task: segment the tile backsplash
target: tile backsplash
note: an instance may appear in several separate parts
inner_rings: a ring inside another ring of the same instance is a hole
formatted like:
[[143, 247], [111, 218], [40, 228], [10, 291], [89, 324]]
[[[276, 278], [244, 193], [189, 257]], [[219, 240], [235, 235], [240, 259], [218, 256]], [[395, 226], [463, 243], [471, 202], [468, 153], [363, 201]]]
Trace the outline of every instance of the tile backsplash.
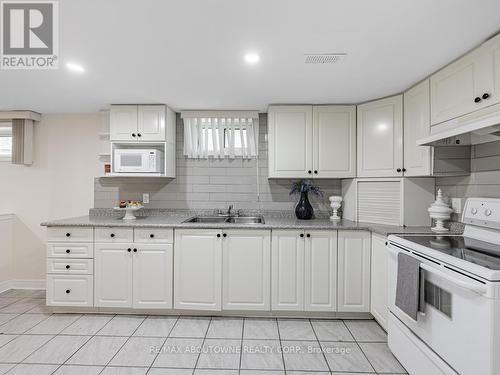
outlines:
[[[181, 118], [177, 116], [177, 146], [176, 179], [135, 178], [96, 178], [94, 190], [94, 208], [110, 208], [115, 206], [119, 200], [142, 200], [142, 193], [150, 193], [150, 202], [146, 207], [153, 208], [186, 209], [223, 209], [232, 203], [236, 209], [289, 210], [293, 209], [298, 197], [288, 195], [293, 179], [268, 180], [268, 147], [266, 138], [267, 130], [267, 115], [261, 114], [259, 120], [259, 159], [244, 160], [240, 159], [186, 159], [183, 154], [183, 128]], [[329, 211], [328, 196], [341, 194], [340, 180], [315, 180], [324, 192], [324, 198], [309, 196], [312, 203], [316, 210]]]
[[481, 197], [500, 198], [500, 141], [471, 146], [471, 173], [469, 176], [453, 177], [441, 177], [436, 179], [436, 188], [442, 188], [444, 196], [461, 198], [474, 197]]

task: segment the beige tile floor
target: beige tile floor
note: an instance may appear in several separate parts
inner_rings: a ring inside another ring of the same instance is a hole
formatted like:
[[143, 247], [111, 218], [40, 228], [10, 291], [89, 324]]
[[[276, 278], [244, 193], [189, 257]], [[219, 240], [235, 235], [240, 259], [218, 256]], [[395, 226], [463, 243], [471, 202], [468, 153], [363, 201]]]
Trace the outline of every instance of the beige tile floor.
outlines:
[[404, 374], [405, 370], [388, 350], [386, 334], [374, 320], [336, 320], [191, 317], [80, 314], [52, 314], [50, 308], [45, 307], [45, 291], [11, 290], [0, 294], [0, 375], [30, 374], [43, 375], [47, 374], [157, 375], [176, 374], [244, 375], [321, 374]]

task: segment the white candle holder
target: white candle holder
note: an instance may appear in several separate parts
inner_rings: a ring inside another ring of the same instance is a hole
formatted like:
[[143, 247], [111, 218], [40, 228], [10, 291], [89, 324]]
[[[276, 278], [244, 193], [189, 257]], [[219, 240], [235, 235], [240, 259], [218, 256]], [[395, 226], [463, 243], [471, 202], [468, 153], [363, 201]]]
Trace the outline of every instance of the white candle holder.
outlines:
[[333, 211], [332, 216], [330, 216], [330, 220], [335, 221], [339, 220], [342, 218], [338, 215], [338, 211], [341, 207], [343, 199], [342, 196], [331, 196], [330, 198], [329, 196], [330, 206]]
[[444, 227], [444, 221], [449, 220], [453, 211], [443, 200], [442, 190], [438, 189], [436, 200], [428, 209], [429, 214], [431, 218], [435, 220], [435, 226], [431, 228], [432, 231], [438, 233], [445, 233], [450, 230]]

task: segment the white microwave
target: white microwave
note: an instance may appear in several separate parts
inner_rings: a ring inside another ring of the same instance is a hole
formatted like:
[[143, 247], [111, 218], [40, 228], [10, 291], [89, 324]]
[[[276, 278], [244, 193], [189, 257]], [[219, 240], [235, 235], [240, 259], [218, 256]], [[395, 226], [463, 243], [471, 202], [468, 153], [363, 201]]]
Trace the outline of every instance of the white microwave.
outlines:
[[157, 149], [114, 149], [114, 172], [121, 173], [162, 173], [164, 156], [163, 152]]

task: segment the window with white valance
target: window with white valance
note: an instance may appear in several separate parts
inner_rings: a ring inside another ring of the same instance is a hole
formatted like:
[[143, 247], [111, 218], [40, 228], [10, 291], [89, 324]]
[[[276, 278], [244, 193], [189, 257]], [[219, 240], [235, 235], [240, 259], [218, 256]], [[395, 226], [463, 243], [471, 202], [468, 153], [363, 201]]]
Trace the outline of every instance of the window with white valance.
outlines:
[[258, 112], [250, 111], [187, 111], [180, 113], [184, 123], [184, 155], [189, 158], [206, 158], [210, 157], [221, 158], [233, 158], [238, 157], [247, 158], [255, 158], [258, 154]]

